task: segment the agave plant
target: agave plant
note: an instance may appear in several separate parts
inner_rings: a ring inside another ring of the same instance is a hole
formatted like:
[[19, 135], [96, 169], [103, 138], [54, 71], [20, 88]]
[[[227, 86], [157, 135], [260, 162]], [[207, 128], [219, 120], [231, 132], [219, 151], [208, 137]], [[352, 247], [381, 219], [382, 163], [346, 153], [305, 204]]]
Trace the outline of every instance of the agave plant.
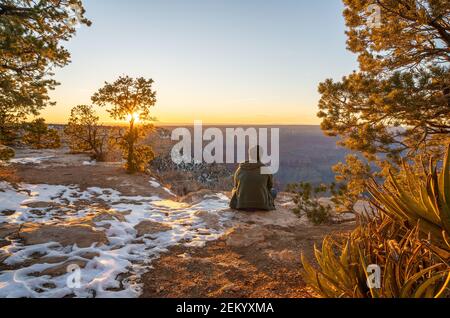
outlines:
[[[419, 229], [409, 230], [388, 218], [377, 218], [369, 223], [359, 227], [346, 239], [334, 239], [330, 237], [325, 238], [321, 250], [315, 249], [315, 256], [318, 266], [317, 271], [302, 254], [302, 261], [307, 282], [324, 298], [428, 298], [449, 297], [450, 269], [449, 265], [436, 254], [430, 247], [430, 243], [419, 238]], [[370, 288], [367, 282], [369, 278], [368, 269], [373, 263], [380, 267], [380, 288]], [[393, 237], [403, 237], [399, 240], [391, 239]]]
[[[321, 296], [328, 297], [407, 297], [450, 297], [449, 285], [450, 281], [450, 246], [449, 242], [450, 232], [450, 145], [441, 170], [438, 174], [437, 165], [430, 164], [430, 171], [415, 175], [408, 166], [404, 164], [404, 178], [391, 174], [384, 185], [380, 186], [372, 179], [368, 185], [368, 190], [372, 197], [372, 202], [381, 212], [371, 220], [364, 220], [348, 237], [339, 239], [325, 238], [321, 250], [315, 249], [315, 257], [318, 264], [317, 270], [302, 255], [302, 260], [306, 279]], [[369, 288], [367, 283], [368, 275], [367, 268], [374, 263], [381, 269], [380, 288]]]
[[381, 211], [395, 220], [404, 223], [411, 228], [418, 224], [421, 232], [431, 236], [432, 241], [436, 242], [441, 248], [450, 249], [449, 241], [450, 235], [450, 145], [444, 160], [442, 169], [440, 173], [437, 172], [437, 166], [431, 163], [429, 171], [421, 174], [416, 174], [412, 173], [408, 165], [404, 164], [405, 182], [400, 182], [391, 173], [385, 185], [380, 186], [372, 179], [368, 184], [368, 190], [372, 197], [372, 203]]

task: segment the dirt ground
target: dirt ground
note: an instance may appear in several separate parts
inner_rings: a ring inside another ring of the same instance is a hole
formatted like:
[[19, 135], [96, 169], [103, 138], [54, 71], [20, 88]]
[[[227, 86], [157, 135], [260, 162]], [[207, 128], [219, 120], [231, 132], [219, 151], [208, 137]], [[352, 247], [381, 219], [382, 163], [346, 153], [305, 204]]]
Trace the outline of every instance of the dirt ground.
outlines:
[[16, 159], [37, 157], [48, 158], [38, 164], [14, 164], [4, 167], [0, 167], [0, 178], [6, 181], [34, 184], [67, 185], [78, 185], [81, 190], [91, 187], [111, 188], [121, 192], [122, 194], [132, 196], [140, 195], [145, 196], [149, 196], [156, 195], [162, 198], [173, 198], [169, 193], [160, 188], [154, 188], [149, 186], [149, 177], [155, 177], [162, 185], [166, 186], [156, 175], [140, 174], [131, 175], [127, 174], [123, 168], [121, 163], [104, 163], [86, 164], [91, 160], [88, 156], [80, 154], [75, 155], [68, 153], [66, 149], [56, 150], [34, 150], [22, 149], [16, 151]]
[[170, 254], [164, 256], [155, 262], [152, 270], [143, 276], [144, 288], [142, 298], [156, 298], [167, 297], [172, 298], [185, 297], [202, 298], [206, 297], [231, 298], [308, 298], [316, 296], [312, 290], [308, 287], [302, 277], [300, 256], [303, 251], [310, 259], [312, 256], [314, 244], [320, 244], [324, 235], [336, 232], [348, 231], [353, 226], [347, 225], [341, 225], [333, 227], [328, 226], [295, 228], [267, 228], [271, 232], [264, 241], [250, 246], [228, 246], [226, 237], [214, 242], [209, 243], [205, 248], [188, 248], [178, 247], [171, 250]]
[[[152, 268], [142, 277], [143, 287], [142, 298], [167, 297], [225, 297], [261, 298], [268, 297], [302, 298], [315, 296], [302, 279], [300, 256], [302, 252], [311, 259], [315, 243], [319, 246], [325, 235], [350, 231], [355, 226], [352, 222], [336, 225], [313, 226], [305, 219], [298, 218], [289, 209], [289, 198], [284, 194], [277, 202], [277, 211], [247, 213], [233, 211], [234, 215], [227, 233], [217, 241], [210, 242], [204, 247], [190, 247], [176, 246], [152, 264]], [[156, 189], [149, 186], [149, 175], [127, 175], [119, 164], [105, 164], [87, 165], [82, 163], [87, 159], [81, 156], [67, 160], [62, 164], [54, 164], [50, 161], [44, 164], [16, 164], [0, 168], [0, 180], [33, 184], [78, 185], [82, 188], [94, 187], [111, 188], [119, 191], [126, 195], [140, 195], [147, 196], [154, 195], [181, 201], [195, 201], [195, 194], [182, 198], [175, 198], [162, 188]]]

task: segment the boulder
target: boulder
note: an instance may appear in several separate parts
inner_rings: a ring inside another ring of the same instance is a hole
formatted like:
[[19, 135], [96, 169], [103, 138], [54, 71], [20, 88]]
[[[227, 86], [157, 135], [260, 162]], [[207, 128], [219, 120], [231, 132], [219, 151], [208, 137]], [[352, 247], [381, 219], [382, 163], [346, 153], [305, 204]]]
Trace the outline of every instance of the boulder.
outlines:
[[34, 245], [52, 242], [56, 242], [64, 246], [68, 246], [76, 244], [77, 246], [82, 248], [89, 247], [96, 242], [99, 245], [107, 243], [108, 240], [104, 232], [95, 230], [93, 227], [85, 224], [68, 224], [64, 225], [36, 224], [24, 224], [20, 232], [20, 236], [23, 240], [25, 245]]
[[156, 233], [168, 231], [172, 229], [173, 228], [169, 226], [164, 224], [151, 221], [147, 220], [141, 222], [134, 227], [137, 231], [137, 235], [138, 237], [146, 235], [151, 235]]

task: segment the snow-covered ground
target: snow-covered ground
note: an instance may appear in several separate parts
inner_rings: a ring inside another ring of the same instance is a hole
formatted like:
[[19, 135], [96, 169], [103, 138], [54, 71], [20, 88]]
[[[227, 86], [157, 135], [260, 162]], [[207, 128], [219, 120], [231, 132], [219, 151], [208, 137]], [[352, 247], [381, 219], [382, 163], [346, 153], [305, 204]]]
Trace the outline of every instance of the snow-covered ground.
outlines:
[[[2, 263], [14, 269], [0, 271], [0, 297], [137, 297], [140, 293], [140, 276], [147, 271], [152, 261], [172, 246], [179, 244], [190, 246], [202, 246], [208, 241], [215, 240], [223, 234], [232, 215], [228, 210], [228, 198], [221, 194], [207, 196], [199, 203], [191, 205], [157, 197], [125, 196], [113, 189], [89, 188], [83, 191], [76, 186], [49, 185], [43, 184], [37, 185], [21, 184], [15, 187], [5, 182], [0, 182], [0, 224], [14, 225], [31, 223], [39, 225], [66, 224], [94, 216], [101, 211], [106, 211], [113, 216], [109, 219], [100, 220], [94, 223], [94, 229], [106, 233], [107, 244], [94, 244], [88, 247], [64, 246], [57, 242], [50, 242], [34, 245], [23, 245], [23, 241], [18, 239], [12, 240], [11, 244], [0, 249], [3, 254], [9, 255]], [[160, 232], [138, 236], [137, 225], [144, 221], [150, 221], [160, 224], [164, 230]], [[80, 268], [71, 266], [57, 275], [43, 275], [45, 271], [68, 263], [73, 264], [81, 261], [84, 266]], [[40, 259], [61, 259], [60, 263], [30, 262], [38, 254]], [[154, 179], [149, 181], [151, 187], [161, 187]], [[79, 276], [80, 284], [75, 286], [69, 282], [76, 282]], [[91, 258], [83, 256], [91, 254]]]
[[40, 164], [45, 161], [48, 161], [55, 158], [56, 157], [50, 156], [46, 156], [42, 157], [27, 157], [11, 159], [9, 162], [13, 164], [25, 164], [23, 165], [32, 164]]

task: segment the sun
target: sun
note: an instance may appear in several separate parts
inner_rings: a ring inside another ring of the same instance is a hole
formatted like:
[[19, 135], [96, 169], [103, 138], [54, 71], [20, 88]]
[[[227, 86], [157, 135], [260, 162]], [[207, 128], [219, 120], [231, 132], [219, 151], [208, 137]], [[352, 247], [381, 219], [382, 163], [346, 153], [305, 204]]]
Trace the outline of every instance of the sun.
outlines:
[[133, 119], [135, 123], [139, 123], [140, 121], [140, 115], [136, 112], [132, 114], [128, 114], [126, 118], [127, 121], [130, 122], [131, 122]]

